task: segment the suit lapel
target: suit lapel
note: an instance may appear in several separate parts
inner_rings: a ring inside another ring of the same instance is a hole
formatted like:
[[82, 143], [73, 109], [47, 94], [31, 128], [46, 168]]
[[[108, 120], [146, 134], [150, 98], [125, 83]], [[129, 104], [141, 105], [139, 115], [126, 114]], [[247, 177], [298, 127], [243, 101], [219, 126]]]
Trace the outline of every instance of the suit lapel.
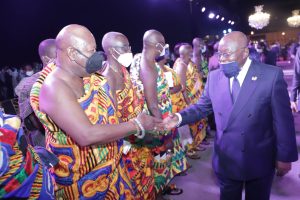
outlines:
[[252, 61], [247, 73], [244, 81], [241, 87], [239, 94], [235, 103], [233, 106], [232, 111], [230, 114], [226, 127], [235, 119], [242, 109], [247, 103], [248, 102], [260, 81], [261, 80], [261, 76], [259, 68], [255, 61]]
[[231, 96], [230, 89], [229, 79], [222, 73], [219, 74], [219, 79], [218, 84], [220, 85], [216, 88], [220, 88], [218, 96], [219, 98], [219, 100], [217, 101], [221, 102], [221, 106], [222, 105], [219, 113], [216, 113], [214, 114], [221, 115], [222, 119], [222, 126], [224, 129], [226, 125], [233, 107], [232, 104], [232, 100]]

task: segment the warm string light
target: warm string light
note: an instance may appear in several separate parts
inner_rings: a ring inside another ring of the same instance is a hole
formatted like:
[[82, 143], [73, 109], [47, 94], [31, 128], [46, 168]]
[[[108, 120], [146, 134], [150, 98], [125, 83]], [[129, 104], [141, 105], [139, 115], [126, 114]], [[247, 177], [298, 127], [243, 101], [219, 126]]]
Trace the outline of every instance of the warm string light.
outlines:
[[[208, 17], [210, 19], [220, 19], [220, 21], [224, 21], [226, 19], [218, 14], [212, 13], [214, 12], [209, 12]], [[201, 12], [203, 13], [207, 11], [207, 9], [204, 5], [202, 8], [201, 6]], [[232, 20], [228, 20], [231, 22], [228, 22], [228, 24], [233, 25], [236, 23]], [[192, 3], [194, 1], [192, 0], [188, 0]], [[199, 5], [199, 4], [200, 3], [196, 4]]]
[[[200, 10], [202, 13], [206, 13], [207, 17], [211, 20], [219, 20], [223, 22], [225, 21], [225, 19], [224, 17], [218, 14], [215, 14], [215, 13], [208, 10], [205, 6], [201, 6], [200, 9]], [[233, 26], [236, 23], [232, 20], [228, 19], [226, 21], [227, 21], [229, 25]], [[226, 30], [223, 30], [223, 33], [224, 35], [228, 33], [232, 32], [232, 29], [230, 28]], [[190, 1], [190, 4], [191, 6], [194, 0], [188, 0]], [[195, 4], [199, 6], [199, 2], [195, 2], [197, 3]]]

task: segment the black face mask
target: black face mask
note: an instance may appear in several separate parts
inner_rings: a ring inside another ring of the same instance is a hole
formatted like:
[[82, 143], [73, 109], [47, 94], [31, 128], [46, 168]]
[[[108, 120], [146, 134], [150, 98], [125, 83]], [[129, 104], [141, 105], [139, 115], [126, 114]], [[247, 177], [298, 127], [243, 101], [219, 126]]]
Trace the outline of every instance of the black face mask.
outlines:
[[92, 56], [88, 58], [86, 65], [86, 69], [87, 73], [91, 74], [96, 72], [97, 71], [103, 72], [102, 71], [104, 70], [105, 66], [104, 67], [103, 63], [106, 59], [106, 57], [105, 53], [101, 51], [96, 51]]
[[[100, 51], [95, 52], [92, 56], [88, 57], [85, 55], [80, 51], [76, 49], [81, 55], [87, 58], [86, 66], [85, 67], [86, 72], [89, 74], [96, 73], [94, 72], [100, 71], [100, 72], [104, 71], [105, 67], [103, 64], [103, 63], [106, 59], [106, 56], [104, 52]], [[84, 67], [83, 65], [82, 67]]]

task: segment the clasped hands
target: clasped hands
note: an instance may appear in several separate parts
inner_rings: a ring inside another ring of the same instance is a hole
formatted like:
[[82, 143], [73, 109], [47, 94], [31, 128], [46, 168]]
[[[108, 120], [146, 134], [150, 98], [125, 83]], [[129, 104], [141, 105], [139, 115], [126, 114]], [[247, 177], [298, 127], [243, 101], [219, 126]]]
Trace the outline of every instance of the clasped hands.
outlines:
[[177, 124], [179, 119], [178, 118], [175, 114], [170, 114], [167, 118], [163, 119], [164, 120], [145, 114], [147, 113], [140, 113], [137, 118], [141, 123], [143, 126], [145, 130], [152, 131], [163, 131], [170, 130], [176, 127]]

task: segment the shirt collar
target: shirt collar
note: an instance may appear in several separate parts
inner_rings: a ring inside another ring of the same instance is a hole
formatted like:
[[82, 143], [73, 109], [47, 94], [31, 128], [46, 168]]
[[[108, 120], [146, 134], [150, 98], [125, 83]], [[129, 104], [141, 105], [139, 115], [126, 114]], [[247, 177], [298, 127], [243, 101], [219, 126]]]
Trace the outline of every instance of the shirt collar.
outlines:
[[250, 61], [252, 60], [248, 57], [246, 61], [242, 67], [238, 75], [238, 77], [245, 77], [247, 73], [252, 61]]
[[246, 61], [242, 67], [241, 69], [241, 73], [242, 71], [243, 73], [248, 71], [249, 68], [251, 64], [252, 60], [248, 57], [247, 57]]

